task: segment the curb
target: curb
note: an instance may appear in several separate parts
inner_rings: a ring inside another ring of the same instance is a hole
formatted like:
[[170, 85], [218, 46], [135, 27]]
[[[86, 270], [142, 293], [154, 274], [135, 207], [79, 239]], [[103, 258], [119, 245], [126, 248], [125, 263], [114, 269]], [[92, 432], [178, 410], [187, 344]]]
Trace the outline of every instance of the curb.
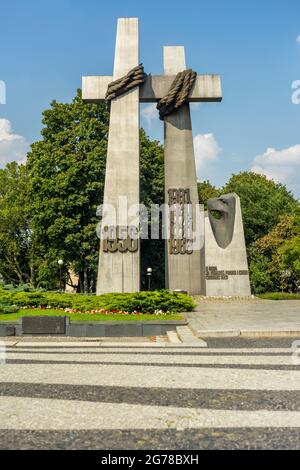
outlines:
[[182, 344], [181, 340], [180, 340], [176, 331], [172, 330], [171, 331], [167, 331], [167, 335], [168, 339], [171, 344]]
[[300, 337], [300, 330], [207, 330], [203, 331], [199, 330], [197, 332], [197, 336], [201, 338], [234, 338], [238, 337], [249, 338], [256, 338], [279, 337]]
[[55, 317], [45, 316], [46, 321], [36, 327], [31, 325], [31, 330], [27, 326], [24, 332], [23, 318], [35, 318], [33, 317], [23, 317], [17, 322], [13, 323], [5, 322], [0, 323], [0, 337], [27, 336], [57, 336], [61, 337], [65, 336], [78, 337], [138, 337], [161, 336], [166, 335], [168, 331], [176, 331], [177, 326], [187, 326], [187, 320], [144, 321], [139, 321], [111, 322], [107, 321], [103, 322], [70, 322], [69, 318], [65, 316], [65, 325], [58, 332], [54, 332], [53, 325], [49, 325], [49, 318], [63, 318], [61, 317]]
[[176, 331], [177, 331], [177, 335], [179, 339], [183, 344], [198, 347], [207, 347], [207, 343], [202, 339], [198, 337], [190, 327], [189, 325], [185, 326], [177, 326]]

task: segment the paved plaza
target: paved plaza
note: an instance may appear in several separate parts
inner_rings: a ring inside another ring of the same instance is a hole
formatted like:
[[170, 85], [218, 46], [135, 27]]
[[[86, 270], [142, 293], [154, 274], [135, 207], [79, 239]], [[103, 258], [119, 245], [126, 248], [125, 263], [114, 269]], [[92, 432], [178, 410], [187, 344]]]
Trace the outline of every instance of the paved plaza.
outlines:
[[186, 316], [194, 333], [203, 337], [220, 335], [221, 336], [256, 335], [260, 336], [281, 335], [287, 335], [294, 334], [300, 336], [300, 301], [296, 300], [278, 301], [256, 299], [226, 300], [202, 299], [199, 301], [195, 312], [188, 313]]
[[292, 361], [292, 338], [260, 340], [239, 338], [207, 339], [207, 347], [155, 343], [150, 341], [112, 342], [89, 341], [65, 342], [24, 339], [7, 341], [6, 365], [0, 366], [0, 449], [177, 449], [298, 448], [300, 421], [300, 366]]

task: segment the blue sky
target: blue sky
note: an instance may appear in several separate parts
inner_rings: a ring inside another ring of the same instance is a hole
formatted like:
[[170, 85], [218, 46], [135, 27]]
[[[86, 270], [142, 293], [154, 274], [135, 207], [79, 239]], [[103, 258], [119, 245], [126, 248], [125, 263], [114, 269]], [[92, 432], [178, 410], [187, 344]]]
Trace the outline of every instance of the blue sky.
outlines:
[[[41, 113], [52, 99], [70, 101], [81, 84], [81, 75], [108, 75], [112, 73], [117, 18], [123, 16], [138, 16], [140, 20], [140, 55], [147, 73], [162, 74], [162, 45], [185, 45], [187, 65], [200, 73], [219, 73], [222, 77], [224, 99], [222, 103], [205, 103], [192, 109], [193, 126], [198, 175], [200, 179], [209, 179], [217, 185], [222, 185], [234, 171], [253, 169], [283, 182], [300, 197], [300, 106], [292, 103], [292, 82], [300, 79], [300, 24], [300, 0], [215, 0], [211, 2], [199, 0], [186, 1], [168, 0], [143, 2], [139, 1], [65, 0], [0, 0], [0, 80], [6, 83], [6, 104], [0, 104], [0, 165], [13, 158], [22, 160], [29, 144], [38, 139], [41, 127]], [[158, 120], [154, 109], [143, 105], [141, 109], [143, 126], [152, 138], [162, 139], [162, 123]]]

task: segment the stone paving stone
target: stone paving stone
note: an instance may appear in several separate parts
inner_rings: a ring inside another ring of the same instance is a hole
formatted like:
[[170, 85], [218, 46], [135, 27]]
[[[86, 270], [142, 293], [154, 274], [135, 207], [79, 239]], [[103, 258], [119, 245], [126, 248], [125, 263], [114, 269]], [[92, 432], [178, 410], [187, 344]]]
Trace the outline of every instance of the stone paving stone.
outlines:
[[176, 328], [179, 337], [183, 344], [194, 344], [200, 347], [205, 347], [207, 346], [206, 342], [196, 336], [188, 326], [181, 326]]
[[137, 450], [141, 449], [154, 450], [180, 450], [184, 451], [203, 450], [236, 450], [240, 449], [253, 450], [287, 450], [299, 449], [299, 428], [270, 428], [257, 428], [253, 429], [245, 428], [228, 428], [224, 429], [205, 428], [201, 429], [191, 429], [177, 430], [173, 429], [163, 430], [87, 430], [81, 431], [75, 430], [55, 431], [13, 430], [0, 430], [0, 449], [44, 450], [46, 448], [54, 450], [74, 450], [78, 449], [89, 450], [107, 449], [114, 450]]
[[170, 343], [176, 344], [181, 343], [181, 341], [178, 336], [176, 332], [174, 331], [168, 331], [167, 334], [168, 340], [169, 338]]
[[21, 342], [7, 347], [7, 364], [0, 366], [0, 448], [15, 449], [102, 449], [196, 449], [299, 448], [300, 408], [300, 365], [293, 364], [291, 344], [294, 338], [268, 339], [240, 338], [208, 338], [206, 348], [184, 343], [178, 344], [135, 341], [110, 342], [92, 341], [65, 341]]
[[196, 311], [186, 314], [189, 325], [194, 332], [203, 337], [230, 336], [248, 335], [277, 335], [284, 334], [300, 336], [300, 301], [296, 300], [290, 301], [276, 301], [256, 299], [254, 300], [203, 300], [199, 301]]
[[55, 430], [80, 429], [84, 430], [103, 429], [167, 429], [171, 427], [177, 430], [188, 428], [199, 429], [208, 427], [213, 423], [214, 428], [266, 427], [273, 428], [281, 428], [300, 427], [300, 411], [238, 410], [221, 410], [200, 408], [166, 407], [133, 405], [125, 403], [118, 404], [114, 403], [98, 403], [69, 400], [67, 404], [59, 399], [43, 399], [35, 398], [2, 396], [0, 403], [0, 424], [6, 429]]

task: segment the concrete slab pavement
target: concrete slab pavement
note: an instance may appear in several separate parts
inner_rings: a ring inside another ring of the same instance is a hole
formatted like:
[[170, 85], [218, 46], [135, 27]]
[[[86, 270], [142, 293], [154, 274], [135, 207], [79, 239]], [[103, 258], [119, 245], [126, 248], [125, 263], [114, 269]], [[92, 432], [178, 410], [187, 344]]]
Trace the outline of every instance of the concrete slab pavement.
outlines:
[[193, 332], [199, 337], [230, 337], [245, 336], [250, 337], [279, 336], [300, 336], [300, 301], [296, 300], [279, 301], [256, 299], [239, 299], [235, 300], [203, 299], [198, 299], [198, 305], [196, 311], [188, 313], [185, 315]]

